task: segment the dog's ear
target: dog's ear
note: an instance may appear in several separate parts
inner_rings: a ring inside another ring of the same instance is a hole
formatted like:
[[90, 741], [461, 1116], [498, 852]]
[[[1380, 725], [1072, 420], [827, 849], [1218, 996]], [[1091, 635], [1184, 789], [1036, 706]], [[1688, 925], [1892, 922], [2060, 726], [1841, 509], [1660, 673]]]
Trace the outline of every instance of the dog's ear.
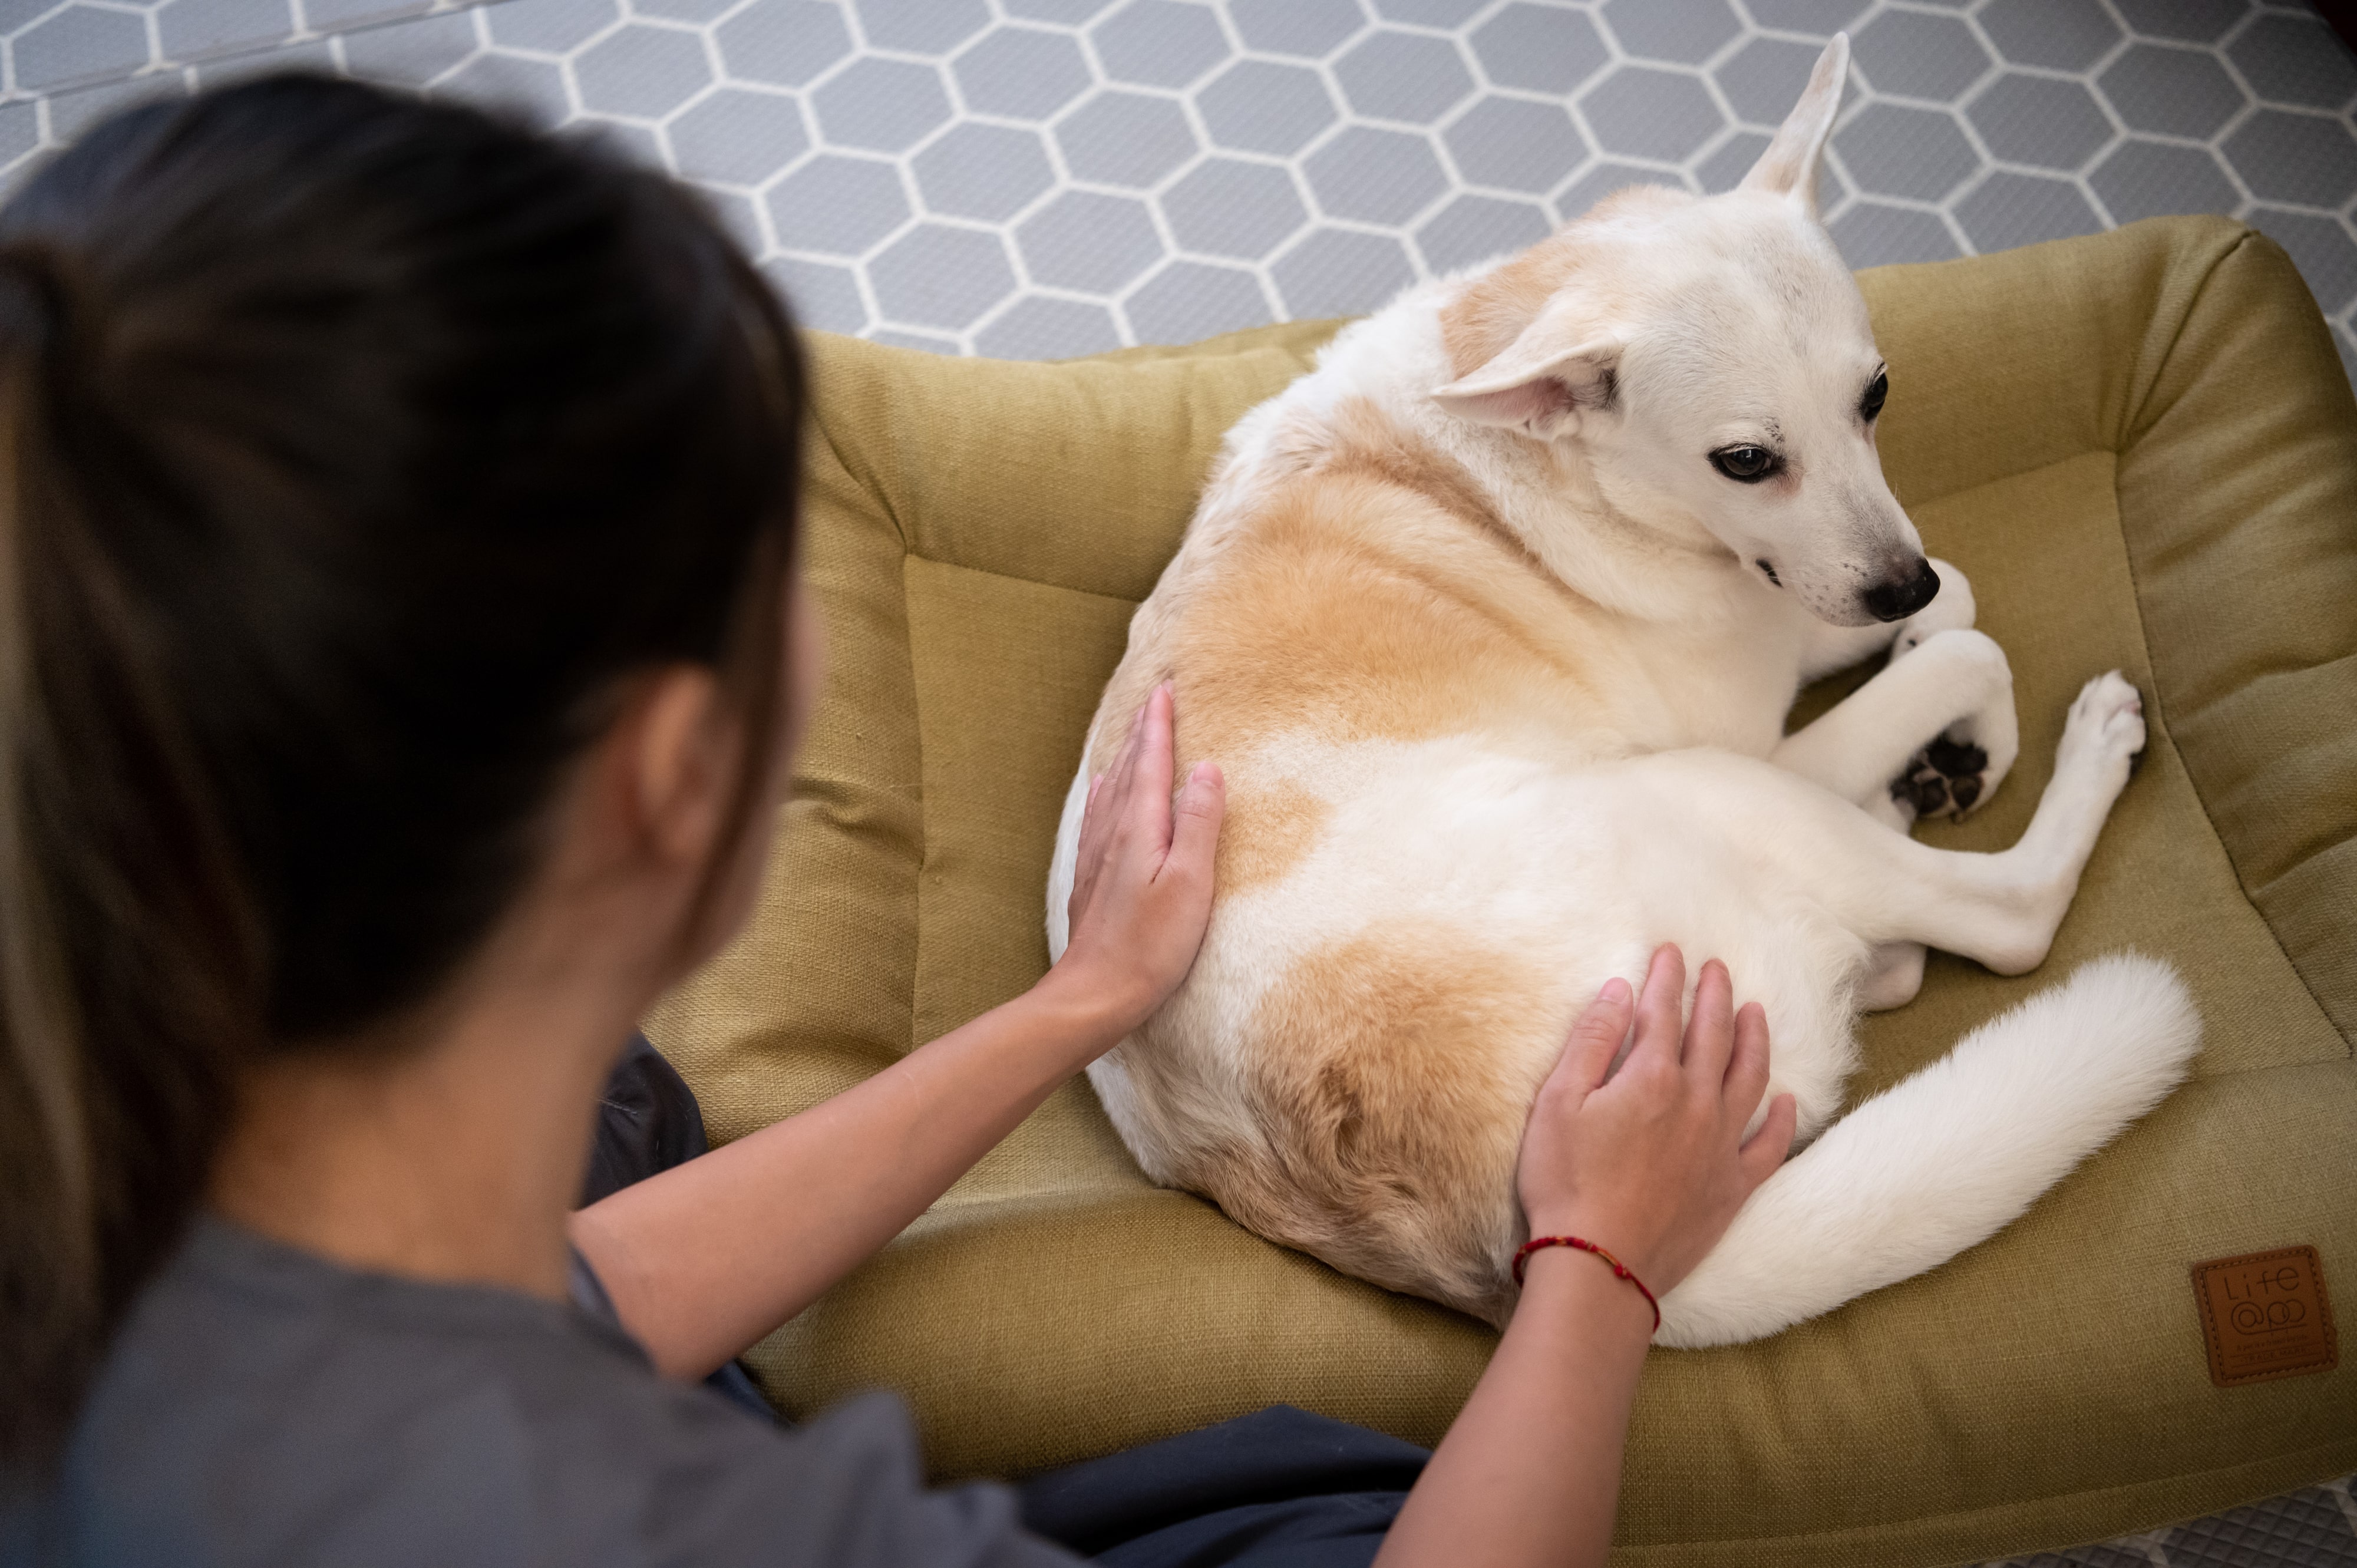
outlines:
[[1477, 424], [1521, 430], [1539, 439], [1549, 439], [1575, 429], [1581, 411], [1609, 408], [1614, 401], [1621, 346], [1618, 338], [1551, 314], [1542, 314], [1513, 342], [1483, 365], [1431, 394], [1442, 409]]
[[1846, 33], [1836, 33], [1823, 52], [1801, 97], [1757, 163], [1741, 181], [1740, 188], [1796, 199], [1813, 217], [1816, 214], [1817, 172], [1823, 151], [1840, 106], [1850, 51]]

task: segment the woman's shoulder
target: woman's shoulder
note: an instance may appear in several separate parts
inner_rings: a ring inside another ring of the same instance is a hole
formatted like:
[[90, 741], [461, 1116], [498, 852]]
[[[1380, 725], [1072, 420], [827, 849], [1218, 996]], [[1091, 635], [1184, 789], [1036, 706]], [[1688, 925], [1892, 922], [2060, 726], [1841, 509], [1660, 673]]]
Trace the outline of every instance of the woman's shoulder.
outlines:
[[662, 1380], [626, 1335], [567, 1306], [495, 1289], [437, 1285], [350, 1271], [208, 1218], [140, 1300], [117, 1339], [39, 1512], [53, 1553], [73, 1562], [339, 1563], [707, 1562], [975, 1563], [1024, 1560], [1008, 1497], [996, 1488], [925, 1494], [914, 1435], [897, 1401], [861, 1401], [788, 1434], [703, 1389]]

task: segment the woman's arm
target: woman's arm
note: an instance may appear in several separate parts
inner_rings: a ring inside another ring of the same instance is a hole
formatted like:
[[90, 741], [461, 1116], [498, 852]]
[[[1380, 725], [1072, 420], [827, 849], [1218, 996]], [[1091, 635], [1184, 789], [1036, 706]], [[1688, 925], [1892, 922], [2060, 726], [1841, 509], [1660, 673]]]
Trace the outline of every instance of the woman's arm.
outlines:
[[[1583, 1015], [1537, 1101], [1525, 1134], [1519, 1183], [1534, 1235], [1576, 1235], [1608, 1248], [1655, 1293], [1666, 1293], [1708, 1252], [1749, 1193], [1781, 1164], [1793, 1134], [1793, 1101], [1781, 1095], [1749, 1143], [1741, 1135], [1768, 1082], [1768, 1040], [1764, 1015], [1756, 1004], [1731, 1016], [1731, 984], [1723, 964], [1706, 963], [1681, 1045], [1682, 957], [1673, 946], [1656, 952], [1639, 1002], [1615, 979]], [[1402, 1509], [1377, 1560], [1379, 1568], [1603, 1564], [1609, 1550], [1626, 1429], [1654, 1314], [1643, 1296], [1597, 1256], [1560, 1246], [1531, 1254], [1523, 1294], [1497, 1353]], [[1608, 1083], [1605, 1077], [1633, 1021], [1636, 1043]]]
[[1033, 990], [920, 1048], [857, 1086], [804, 1112], [618, 1192], [574, 1216], [571, 1232], [627, 1326], [665, 1373], [702, 1377], [791, 1317], [909, 1225], [1062, 1082], [1135, 1028], [1187, 974], [1209, 918], [1212, 855], [1224, 803], [1218, 769], [1200, 764], [1172, 804], [1172, 698], [1165, 686], [1141, 710], [1121, 757], [1091, 788], [1072, 901], [1072, 940], [1064, 957]]

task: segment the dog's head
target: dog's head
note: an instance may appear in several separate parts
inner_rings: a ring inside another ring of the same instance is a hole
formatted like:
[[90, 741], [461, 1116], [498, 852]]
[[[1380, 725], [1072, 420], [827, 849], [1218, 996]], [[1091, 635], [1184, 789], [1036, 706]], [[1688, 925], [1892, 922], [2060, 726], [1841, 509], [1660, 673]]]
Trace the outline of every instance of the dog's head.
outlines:
[[1924, 607], [1939, 590], [1917, 533], [1883, 478], [1874, 436], [1888, 382], [1861, 295], [1818, 218], [1813, 190], [1821, 151], [1838, 109], [1849, 48], [1838, 35], [1824, 51], [1797, 106], [1738, 189], [1711, 199], [1652, 188], [1623, 192], [1551, 239], [1471, 282], [1442, 315], [1455, 380], [1434, 395], [1453, 415], [1578, 449], [1603, 497], [1639, 522], [1722, 544], [1763, 581], [1792, 595], [1814, 616], [1839, 626], [1897, 620]]

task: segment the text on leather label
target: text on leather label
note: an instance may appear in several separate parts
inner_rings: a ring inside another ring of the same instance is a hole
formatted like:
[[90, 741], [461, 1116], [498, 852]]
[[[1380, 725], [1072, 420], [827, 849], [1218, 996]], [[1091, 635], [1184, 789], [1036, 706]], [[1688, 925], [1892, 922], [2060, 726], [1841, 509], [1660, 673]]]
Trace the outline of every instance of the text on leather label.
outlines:
[[2337, 1366], [2337, 1340], [2318, 1253], [2312, 1246], [2298, 1246], [2197, 1263], [2192, 1266], [2192, 1280], [2201, 1312], [2211, 1377], [2222, 1388], [2331, 1369]]

